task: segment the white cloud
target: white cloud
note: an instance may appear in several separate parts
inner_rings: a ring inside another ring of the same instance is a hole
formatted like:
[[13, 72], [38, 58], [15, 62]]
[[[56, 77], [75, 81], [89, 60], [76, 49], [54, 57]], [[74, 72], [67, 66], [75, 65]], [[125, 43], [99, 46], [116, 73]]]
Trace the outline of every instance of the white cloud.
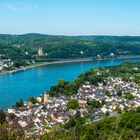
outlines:
[[0, 7], [6, 8], [12, 10], [19, 10], [19, 8], [14, 5], [10, 4], [0, 4]]
[[21, 3], [17, 4], [8, 4], [0, 3], [0, 7], [1, 7], [11, 10], [20, 11], [18, 10], [23, 11], [28, 11], [26, 10], [31, 11], [38, 9], [38, 6], [36, 5], [25, 4]]

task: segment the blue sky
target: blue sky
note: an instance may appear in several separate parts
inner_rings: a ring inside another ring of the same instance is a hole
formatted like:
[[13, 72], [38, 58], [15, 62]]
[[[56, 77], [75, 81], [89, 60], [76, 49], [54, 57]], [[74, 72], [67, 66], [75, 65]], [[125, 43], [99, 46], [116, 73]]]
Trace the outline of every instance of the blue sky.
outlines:
[[33, 32], [34, 33], [54, 34], [63, 35], [140, 35], [140, 0], [0, 0], [0, 33], [20, 34]]

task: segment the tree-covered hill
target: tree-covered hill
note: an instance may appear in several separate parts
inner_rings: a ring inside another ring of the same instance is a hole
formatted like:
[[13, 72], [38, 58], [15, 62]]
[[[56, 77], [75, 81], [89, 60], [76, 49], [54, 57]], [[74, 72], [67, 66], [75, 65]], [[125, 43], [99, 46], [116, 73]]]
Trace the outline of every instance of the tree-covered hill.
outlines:
[[[98, 54], [102, 56], [109, 56], [111, 52], [117, 55], [126, 55], [130, 54], [132, 55], [136, 55], [140, 54], [140, 37], [120, 36], [55, 36], [51, 35], [35, 34], [31, 33], [33, 34], [15, 35], [5, 35], [1, 34], [0, 37], [0, 52], [5, 54], [10, 52], [10, 56], [7, 56], [12, 58], [12, 53], [11, 55], [10, 51], [13, 50], [18, 53], [19, 49], [21, 51], [21, 55], [24, 59], [24, 52], [29, 50], [29, 54], [32, 55], [36, 53], [37, 53], [38, 48], [43, 48], [45, 54], [46, 52], [47, 54], [46, 58], [66, 58], [87, 57], [96, 57]], [[82, 51], [84, 53], [79, 53]]]
[[[32, 63], [33, 62], [41, 61], [45, 61], [65, 59], [86, 58], [95, 58], [93, 59], [102, 58], [106, 58], [122, 56], [135, 55], [140, 55], [140, 38], [139, 36], [135, 37], [129, 36], [67, 36], [49, 35], [30, 33], [31, 34], [16, 35], [0, 34], [0, 59], [4, 60], [4, 63], [8, 58], [13, 63], [12, 67], [9, 68], [9, 70], [15, 69], [16, 67], [28, 65]], [[38, 53], [39, 49], [43, 50], [42, 51], [42, 55]]]

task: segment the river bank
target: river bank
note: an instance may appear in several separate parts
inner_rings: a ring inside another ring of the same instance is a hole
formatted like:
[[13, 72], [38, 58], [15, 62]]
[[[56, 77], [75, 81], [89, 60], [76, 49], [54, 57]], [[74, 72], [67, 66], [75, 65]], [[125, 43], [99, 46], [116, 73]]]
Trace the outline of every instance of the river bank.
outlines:
[[122, 59], [131, 59], [140, 58], [140, 55], [132, 55], [130, 56], [120, 56], [112, 58], [97, 58], [99, 59], [95, 58], [96, 59], [92, 58], [85, 58], [71, 59], [60, 59], [59, 61], [47, 62], [37, 62], [33, 64], [23, 67], [10, 71], [4, 71], [0, 73], [0, 76], [6, 74], [14, 73], [30, 69], [37, 67], [39, 67], [47, 65], [56, 64], [67, 63], [82, 62], [95, 61], [100, 60], [98, 61], [107, 60]]
[[59, 61], [47, 62], [37, 62], [33, 64], [23, 67], [10, 71], [5, 71], [0, 73], [0, 76], [6, 74], [14, 73], [17, 72], [26, 70], [31, 69], [37, 67], [48, 65], [53, 64], [69, 63], [76, 62], [92, 61], [93, 61], [93, 58], [83, 58], [81, 59], [63, 59]]

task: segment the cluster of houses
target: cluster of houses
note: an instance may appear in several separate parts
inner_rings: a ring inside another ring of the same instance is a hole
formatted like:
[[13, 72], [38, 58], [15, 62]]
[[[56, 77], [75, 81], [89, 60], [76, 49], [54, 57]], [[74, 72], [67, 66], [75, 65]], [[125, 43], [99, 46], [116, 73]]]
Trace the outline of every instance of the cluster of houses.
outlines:
[[[8, 70], [6, 69], [13, 66], [13, 64], [14, 64], [12, 60], [8, 58], [7, 57], [6, 59], [4, 54], [0, 54], [0, 72], [4, 70]], [[48, 54], [43, 52], [43, 49], [41, 48], [39, 48], [37, 52], [36, 56], [42, 56], [46, 55], [47, 57]], [[34, 64], [36, 62], [33, 60], [27, 60], [26, 63], [30, 65], [30, 64]], [[22, 46], [24, 46], [24, 44], [15, 44], [12, 46], [19, 48]], [[27, 51], [24, 53], [27, 55], [29, 55], [29, 52]]]
[[[108, 77], [105, 81], [105, 83], [99, 83], [99, 85], [98, 87], [91, 85], [88, 83], [84, 85], [80, 88], [79, 87], [79, 92], [78, 92], [80, 96], [86, 95], [83, 97], [87, 99], [92, 99], [97, 100], [101, 102], [104, 100], [105, 104], [99, 109], [97, 109], [97, 112], [93, 112], [93, 115], [104, 113], [116, 114], [116, 113], [119, 108], [122, 112], [125, 108], [129, 108], [138, 107], [140, 106], [140, 88], [136, 83], [132, 81], [129, 82], [123, 81], [124, 80], [120, 77]], [[131, 94], [134, 98], [131, 100], [129, 100], [125, 98], [125, 94], [127, 94], [127, 93]], [[118, 96], [117, 92], [121, 92], [123, 94], [120, 96]], [[109, 94], [106, 94], [106, 90], [107, 92]]]
[[[12, 59], [0, 59], [0, 71], [1, 71], [5, 68], [7, 68], [13, 66], [13, 62], [10, 60]], [[1, 54], [0, 57], [1, 58]]]
[[[81, 116], [91, 115], [91, 120], [97, 121], [97, 120], [102, 118], [103, 116], [107, 114], [111, 116], [116, 115], [116, 114], [119, 110], [123, 111], [127, 106], [127, 108], [136, 107], [140, 106], [140, 87], [135, 83], [131, 81], [130, 82], [122, 81], [124, 80], [120, 77], [114, 78], [116, 77], [107, 77], [104, 83], [99, 83], [99, 86], [95, 86], [90, 84], [89, 82], [85, 82], [79, 89], [76, 94], [75, 94], [71, 96], [67, 96], [62, 93], [58, 93], [57, 97], [51, 97], [46, 93], [45, 93], [41, 96], [36, 98], [38, 102], [34, 104], [29, 101], [24, 102], [24, 106], [18, 108], [14, 106], [10, 108], [6, 111], [8, 123], [8, 128], [9, 130], [14, 129], [23, 130], [28, 134], [33, 133], [37, 135], [43, 134], [41, 133], [45, 131], [48, 132], [53, 131], [54, 127], [59, 126], [66, 123], [68, 120], [78, 112], [80, 112]], [[97, 108], [88, 108], [88, 102], [95, 100], [96, 100], [100, 102], [104, 102], [101, 107]], [[77, 100], [79, 104], [79, 107], [75, 109], [68, 109], [67, 104], [70, 100], [74, 100], [73, 99]], [[134, 96], [135, 97], [131, 100], [127, 100], [125, 97], [125, 93], [128, 92]], [[118, 96], [118, 91], [122, 91], [122, 96]], [[106, 91], [110, 94], [108, 95], [107, 93], [106, 95]], [[15, 117], [10, 117], [13, 116]]]

